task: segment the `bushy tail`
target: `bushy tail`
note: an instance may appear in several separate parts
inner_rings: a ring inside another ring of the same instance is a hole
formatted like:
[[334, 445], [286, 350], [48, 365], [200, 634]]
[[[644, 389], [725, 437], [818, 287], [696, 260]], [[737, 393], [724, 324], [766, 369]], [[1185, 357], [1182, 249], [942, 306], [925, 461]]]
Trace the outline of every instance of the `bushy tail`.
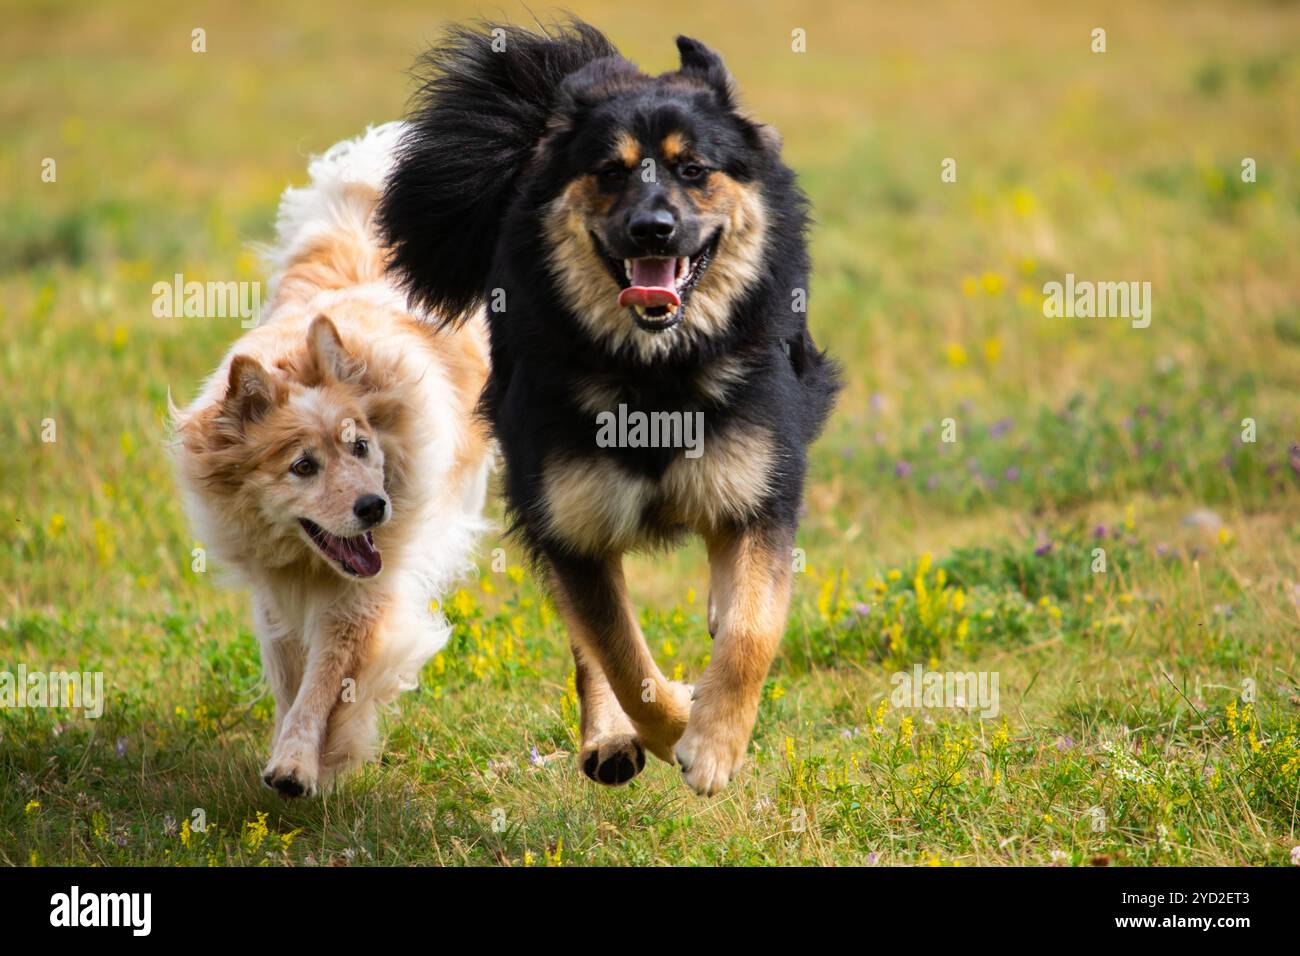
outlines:
[[[286, 189], [281, 198], [276, 222], [277, 242], [261, 249], [272, 275], [271, 292], [273, 298], [287, 283], [308, 286], [342, 287], [383, 278], [384, 258], [373, 216], [385, 181], [393, 165], [396, 148], [406, 124], [391, 122], [368, 128], [363, 135], [337, 143], [311, 161], [308, 168], [309, 184]], [[313, 256], [320, 260], [311, 268], [305, 268], [304, 261]], [[321, 252], [325, 245], [337, 247], [332, 255]]]
[[500, 27], [480, 22], [471, 27], [457, 27], [418, 61], [415, 72], [420, 82], [409, 124], [398, 147], [398, 160], [378, 209], [378, 226], [391, 249], [390, 262], [413, 300], [449, 322], [466, 315], [483, 296], [491, 256], [519, 174], [543, 135], [556, 91], [564, 77], [593, 60], [618, 54], [608, 39], [592, 26], [575, 21], [542, 35], [517, 27]]

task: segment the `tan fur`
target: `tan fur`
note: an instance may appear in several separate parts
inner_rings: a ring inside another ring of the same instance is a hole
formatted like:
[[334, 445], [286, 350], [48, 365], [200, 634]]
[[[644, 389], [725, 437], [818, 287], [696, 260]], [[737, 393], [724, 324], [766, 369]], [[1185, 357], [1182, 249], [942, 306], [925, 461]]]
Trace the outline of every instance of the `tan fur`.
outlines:
[[769, 491], [768, 482], [772, 464], [773, 448], [771, 437], [760, 426], [737, 426], [705, 442], [704, 453], [698, 458], [677, 457], [665, 472], [660, 488], [670, 515], [675, 521], [705, 534], [729, 522], [741, 522], [755, 515], [759, 504]]
[[757, 713], [763, 683], [783, 632], [789, 606], [792, 576], [788, 541], [776, 540], [754, 532], [723, 531], [706, 536], [711, 566], [710, 629], [716, 633], [711, 661], [696, 686], [689, 723], [674, 750], [689, 787], [706, 796], [722, 789], [741, 765]]
[[626, 131], [620, 131], [615, 144], [615, 152], [621, 162], [628, 168], [635, 168], [641, 160], [641, 147], [636, 138]]
[[277, 285], [277, 296], [271, 307], [288, 302], [308, 300], [323, 290], [341, 289], [384, 280], [384, 257], [382, 249], [364, 236], [349, 232], [342, 232], [317, 239], [279, 278]]
[[[582, 582], [586, 600], [598, 593], [614, 617], [608, 628], [592, 629], [561, 577], [552, 572], [551, 586], [574, 647], [575, 662], [585, 667], [589, 661], [598, 665], [600, 677], [593, 675], [581, 687], [584, 716], [582, 746], [584, 755], [594, 749], [605, 754], [625, 750], [628, 720], [640, 744], [662, 759], [672, 762], [672, 748], [688, 725], [691, 691], [688, 686], [667, 679], [657, 666], [647, 646], [628, 596], [620, 558], [600, 562], [597, 579]], [[614, 713], [615, 700], [624, 720]]]
[[725, 403], [732, 387], [745, 380], [746, 366], [744, 360], [731, 355], [725, 355], [716, 359], [699, 370], [696, 377], [696, 389], [698, 394], [711, 401], [721, 404]]
[[618, 306], [619, 286], [606, 268], [591, 239], [591, 231], [602, 218], [612, 198], [598, 191], [589, 175], [575, 179], [547, 209], [544, 220], [550, 267], [575, 314], [594, 338], [617, 350], [629, 344], [644, 360], [651, 361], [671, 353], [680, 337], [715, 333], [727, 326], [733, 305], [742, 292], [758, 280], [767, 229], [767, 211], [756, 188], [737, 182], [719, 171], [714, 171], [696, 203], [712, 229], [723, 228], [714, 261], [693, 290], [681, 324], [663, 333], [639, 329], [624, 307]]
[[687, 149], [685, 138], [680, 132], [673, 132], [664, 137], [660, 145], [660, 151], [665, 161], [671, 165], [676, 163], [680, 160]]
[[[757, 709], [763, 679], [783, 628], [790, 590], [789, 549], [751, 532], [734, 531], [756, 514], [766, 488], [774, 451], [772, 436], [758, 426], [740, 427], [708, 440], [701, 458], [676, 458], [658, 482], [626, 473], [610, 460], [597, 458], [572, 461], [552, 459], [545, 470], [544, 518], [551, 533], [566, 540], [575, 553], [596, 559], [598, 575], [566, 580], [553, 569], [552, 587], [573, 644], [582, 710], [581, 764], [589, 776], [606, 783], [626, 782], [643, 759], [638, 744], [663, 759], [680, 762], [687, 770], [687, 782], [700, 793], [712, 793], [725, 784], [742, 760]], [[704, 676], [705, 704], [691, 703], [686, 689], [662, 677], [645, 643], [623, 582], [622, 553], [644, 543], [639, 537], [641, 518], [650, 507], [704, 535], [709, 546], [712, 575], [709, 603], [709, 628], [718, 635], [713, 662]], [[565, 588], [581, 588], [577, 597]]]
[[[375, 192], [358, 186], [346, 195], [358, 207], [282, 265], [266, 320], [239, 340], [189, 408], [174, 412], [178, 476], [203, 545], [237, 581], [250, 587], [265, 674], [276, 701], [276, 732], [263, 779], [286, 795], [316, 793], [345, 768], [376, 755], [379, 709], [415, 683], [420, 667], [446, 638], [446, 624], [429, 613], [429, 593], [442, 591], [465, 569], [480, 523], [489, 459], [489, 440], [473, 411], [487, 373], [486, 331], [480, 315], [455, 332], [441, 332], [407, 311], [402, 293], [383, 276], [384, 253], [372, 236], [368, 219]], [[296, 521], [301, 516], [342, 537], [359, 533], [352, 507], [360, 493], [382, 493], [391, 504], [391, 519], [372, 530], [384, 567], [374, 578], [352, 579], [318, 550]], [[306, 450], [323, 466], [311, 481], [293, 481], [289, 466]], [[371, 440], [367, 458], [354, 454], [358, 432]]]
[[613, 460], [597, 457], [573, 460], [554, 457], [545, 464], [541, 517], [551, 536], [566, 541], [578, 554], [599, 555], [621, 553], [646, 543], [640, 536], [640, 521], [648, 508], [662, 508], [671, 521], [703, 534], [729, 523], [742, 522], [756, 514], [758, 506], [769, 490], [767, 483], [774, 455], [772, 437], [759, 426], [739, 426], [705, 441], [704, 454], [697, 458], [677, 457], [658, 482], [625, 472]]
[[543, 519], [552, 534], [568, 542], [578, 552], [589, 554], [605, 554], [625, 551], [637, 545], [641, 516], [654, 497], [654, 486], [649, 480], [627, 474], [610, 460], [603, 458], [586, 458], [573, 461], [554, 458], [547, 462], [544, 472]]

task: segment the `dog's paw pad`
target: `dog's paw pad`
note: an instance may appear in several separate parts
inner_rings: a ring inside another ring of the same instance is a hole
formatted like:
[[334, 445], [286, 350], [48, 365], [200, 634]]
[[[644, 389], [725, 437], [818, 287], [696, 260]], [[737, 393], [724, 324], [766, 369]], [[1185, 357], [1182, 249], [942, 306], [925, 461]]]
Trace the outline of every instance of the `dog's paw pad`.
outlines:
[[295, 769], [276, 769], [265, 771], [262, 778], [265, 785], [279, 793], [281, 797], [288, 799], [314, 796], [317, 790], [315, 781], [308, 778], [305, 773]]
[[582, 768], [585, 775], [592, 780], [605, 785], [614, 786], [625, 784], [643, 770], [646, 762], [645, 751], [635, 737], [622, 736], [612, 739], [606, 739], [594, 742], [582, 759]]

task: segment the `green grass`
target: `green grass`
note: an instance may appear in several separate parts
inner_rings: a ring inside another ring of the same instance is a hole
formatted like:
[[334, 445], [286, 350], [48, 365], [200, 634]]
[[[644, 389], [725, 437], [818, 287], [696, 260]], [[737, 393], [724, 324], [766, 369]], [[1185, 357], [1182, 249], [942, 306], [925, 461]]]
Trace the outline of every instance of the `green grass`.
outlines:
[[[576, 5], [650, 70], [672, 66], [670, 32], [692, 32], [722, 49], [755, 113], [779, 126], [816, 207], [811, 325], [849, 370], [846, 392], [813, 461], [793, 614], [765, 693], [748, 767], [723, 795], [700, 800], [661, 762], [620, 791], [589, 785], [574, 766], [576, 713], [564, 634], [509, 541], [486, 541], [480, 575], [448, 601], [458, 632], [389, 722], [383, 758], [316, 803], [283, 803], [259, 785], [271, 724], [245, 598], [190, 570], [192, 547], [162, 448], [167, 392], [184, 402], [239, 332], [236, 321], [153, 318], [149, 288], [160, 279], [258, 279], [248, 242], [268, 237], [279, 190], [303, 179], [307, 155], [403, 110], [406, 65], [443, 19], [481, 12], [470, 4], [411, 4], [363, 18], [347, 3], [309, 3], [253, 13], [222, 6], [20, 4], [1, 35], [0, 176], [0, 442], [0, 668], [103, 670], [110, 704], [99, 721], [47, 710], [0, 710], [0, 862], [11, 864], [855, 864], [1285, 864], [1300, 835], [1300, 448], [1300, 129], [1293, 105], [1300, 94], [1300, 8], [1281, 5], [1104, 4], [1087, 11], [1008, 1], [992, 15], [960, 3], [927, 8], [770, 3], [763, 16], [739, 21], [722, 4]], [[707, 577], [700, 547], [633, 561], [629, 575], [648, 639], [665, 671], [698, 676], [710, 651], [701, 608]], [[1153, 283], [1153, 324], [1043, 317], [1040, 288], [1063, 275]], [[893, 706], [891, 677], [912, 667], [998, 674], [1000, 714]], [[1109, 53], [1089, 53], [1089, 32], [1107, 27]], [[188, 51], [193, 27], [208, 30], [208, 53]], [[788, 52], [794, 27], [808, 31], [808, 53]], [[957, 158], [958, 182], [940, 183], [942, 158]], [[58, 160], [57, 183], [40, 182], [44, 157]], [[1257, 160], [1258, 182], [1240, 182], [1244, 156]], [[487, 553], [500, 546], [509, 570], [494, 573]]]

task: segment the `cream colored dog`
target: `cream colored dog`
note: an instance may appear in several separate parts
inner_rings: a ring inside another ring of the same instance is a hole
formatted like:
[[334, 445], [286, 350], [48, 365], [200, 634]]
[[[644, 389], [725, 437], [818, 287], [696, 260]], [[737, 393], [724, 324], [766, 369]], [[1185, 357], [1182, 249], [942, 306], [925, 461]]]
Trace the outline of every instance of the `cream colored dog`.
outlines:
[[471, 566], [471, 552], [479, 531], [490, 462], [489, 441], [473, 412], [487, 372], [486, 341], [481, 318], [454, 332], [441, 332], [407, 309], [404, 295], [385, 276], [385, 254], [372, 229], [372, 214], [402, 126], [394, 122], [335, 146], [310, 164], [310, 186], [286, 191], [281, 203], [266, 319], [239, 340], [189, 408], [173, 411], [179, 480], [199, 539], [250, 591], [266, 677], [277, 700], [274, 739], [263, 780], [285, 796], [314, 795], [350, 764], [375, 756], [378, 708], [415, 684], [421, 666], [446, 643], [450, 629], [430, 603]]

